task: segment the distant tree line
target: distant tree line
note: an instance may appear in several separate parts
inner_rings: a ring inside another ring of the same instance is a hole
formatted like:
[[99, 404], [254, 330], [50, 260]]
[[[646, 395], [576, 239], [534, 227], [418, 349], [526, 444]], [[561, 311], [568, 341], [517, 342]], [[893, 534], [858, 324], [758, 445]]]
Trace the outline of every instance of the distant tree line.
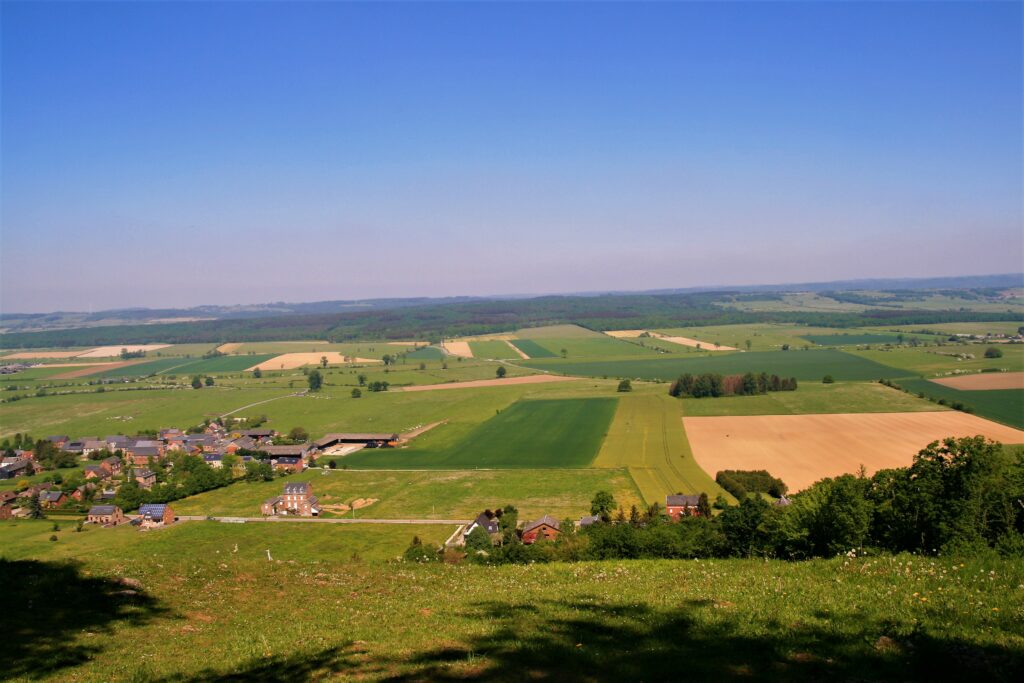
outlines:
[[772, 391], [792, 391], [797, 389], [796, 377], [782, 378], [777, 375], [769, 375], [763, 372], [758, 374], [749, 372], [742, 375], [729, 375], [725, 376], [715, 373], [706, 373], [695, 375], [688, 373], [682, 375], [670, 385], [669, 394], [674, 397], [686, 397], [691, 398], [714, 397], [737, 395], [741, 396], [762, 394]]

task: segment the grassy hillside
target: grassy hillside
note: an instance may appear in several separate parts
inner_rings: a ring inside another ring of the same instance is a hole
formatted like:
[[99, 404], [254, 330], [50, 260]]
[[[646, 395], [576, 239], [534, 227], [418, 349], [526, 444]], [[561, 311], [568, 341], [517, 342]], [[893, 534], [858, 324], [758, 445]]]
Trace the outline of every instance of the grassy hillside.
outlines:
[[[633, 681], [688, 680], [1018, 680], [1024, 669], [1024, 570], [1019, 563], [987, 558], [864, 557], [789, 563], [759, 560], [629, 561], [496, 567], [382, 564], [371, 558], [387, 556], [385, 539], [419, 532], [436, 541], [430, 529], [305, 528], [197, 523], [145, 534], [129, 529], [62, 532], [50, 543], [48, 522], [0, 524], [0, 583], [14, 587], [5, 604], [12, 614], [32, 616], [10, 620], [0, 650], [6, 679], [18, 681], [299, 681], [332, 678], [378, 681], [514, 681], [532, 679], [567, 681]], [[78, 557], [78, 564], [55, 563], [61, 555]]]

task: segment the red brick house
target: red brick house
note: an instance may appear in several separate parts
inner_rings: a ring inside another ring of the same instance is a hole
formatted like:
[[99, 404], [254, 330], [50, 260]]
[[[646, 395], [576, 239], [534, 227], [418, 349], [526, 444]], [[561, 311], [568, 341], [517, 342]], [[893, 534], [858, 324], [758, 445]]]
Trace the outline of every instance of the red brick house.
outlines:
[[121, 459], [116, 456], [110, 456], [100, 461], [99, 466], [113, 476], [116, 476], [120, 474], [122, 470], [122, 466]]
[[319, 515], [321, 511], [317, 497], [312, 494], [311, 484], [307, 482], [297, 482], [284, 485], [283, 495], [266, 500], [261, 507], [261, 511], [264, 516], [287, 515], [293, 515], [310, 517]]
[[5, 520], [13, 518], [13, 511], [14, 507], [12, 503], [4, 501], [6, 502], [0, 503], [0, 520]]
[[113, 505], [97, 505], [90, 508], [87, 517], [87, 522], [92, 523], [99, 524], [103, 526], [114, 526], [125, 523], [126, 519], [120, 507]]
[[678, 521], [680, 517], [691, 516], [698, 516], [698, 511], [699, 495], [668, 495], [666, 498], [666, 514], [670, 516], [674, 521]]
[[281, 456], [271, 461], [274, 469], [292, 472], [299, 472], [303, 471], [304, 465], [303, 461], [300, 457], [286, 456]]
[[58, 490], [41, 491], [39, 495], [39, 500], [42, 507], [49, 509], [57, 507], [64, 503], [67, 498], [61, 490], [57, 489]]
[[548, 514], [537, 520], [526, 524], [523, 530], [522, 539], [523, 544], [529, 545], [539, 540], [554, 540], [560, 535], [560, 523]]
[[157, 478], [155, 473], [147, 469], [134, 470], [134, 478], [141, 488], [146, 489], [151, 489], [156, 483]]

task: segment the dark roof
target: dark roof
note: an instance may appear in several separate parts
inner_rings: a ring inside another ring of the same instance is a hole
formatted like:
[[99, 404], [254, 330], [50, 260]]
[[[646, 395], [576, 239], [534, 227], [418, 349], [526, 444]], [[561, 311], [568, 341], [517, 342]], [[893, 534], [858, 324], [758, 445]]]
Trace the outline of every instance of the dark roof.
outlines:
[[140, 469], [135, 471], [135, 476], [138, 477], [149, 478], [147, 477], [155, 476], [155, 473], [147, 469]]
[[88, 514], [91, 515], [109, 515], [114, 514], [118, 510], [117, 506], [111, 505], [96, 505], [91, 507]]
[[500, 524], [498, 518], [488, 518], [483, 512], [467, 527], [467, 531], [474, 526], [481, 526], [488, 534], [498, 533], [500, 530]]
[[106, 463], [113, 465], [121, 463], [121, 458], [117, 456], [111, 456], [103, 459], [101, 462]]
[[135, 448], [145, 448], [149, 447], [158, 448], [163, 445], [160, 440], [146, 439], [140, 439], [135, 441]]
[[695, 507], [699, 504], [700, 495], [668, 495], [666, 498], [666, 506], [679, 507]]
[[68, 441], [70, 437], [63, 435], [58, 435], [54, 436], [48, 436], [47, 441], [53, 442], [64, 441]]
[[297, 495], [310, 493], [310, 484], [307, 482], [296, 482], [294, 483], [289, 483], [284, 485], [284, 494]]
[[581, 518], [580, 522], [580, 526], [588, 526], [592, 525], [601, 521], [601, 517], [598, 515], [589, 515]]
[[132, 454], [136, 456], [152, 456], [159, 457], [160, 453], [159, 448], [155, 447], [137, 447], [132, 448]]
[[548, 515], [544, 515], [542, 518], [526, 524], [523, 530], [525, 532], [532, 530], [541, 526], [546, 525], [560, 531], [560, 522]]
[[218, 461], [223, 459], [223, 455], [219, 453], [212, 453], [203, 455], [204, 461]]
[[163, 517], [168, 506], [165, 504], [144, 504], [139, 507], [139, 514], [145, 517]]
[[317, 447], [321, 448], [335, 444], [335, 443], [348, 441], [355, 442], [386, 441], [398, 440], [398, 433], [331, 433], [314, 442]]
[[283, 456], [276, 458], [276, 464], [294, 465], [298, 464], [302, 462], [302, 458], [298, 457], [287, 456]]
[[40, 492], [39, 497], [40, 501], [52, 502], [56, 502], [60, 500], [64, 495], [62, 491], [58, 490], [52, 490], [50, 491], [44, 491]]
[[241, 435], [246, 436], [253, 438], [264, 438], [272, 436], [275, 430], [269, 429], [251, 429], [249, 430], [244, 430], [240, 432]]

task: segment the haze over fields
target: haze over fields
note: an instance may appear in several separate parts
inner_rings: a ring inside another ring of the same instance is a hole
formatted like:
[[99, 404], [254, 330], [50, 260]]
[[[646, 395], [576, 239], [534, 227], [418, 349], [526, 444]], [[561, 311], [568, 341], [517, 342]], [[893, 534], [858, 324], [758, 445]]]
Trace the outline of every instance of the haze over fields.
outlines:
[[1, 311], [18, 312], [413, 296], [635, 289], [866, 277], [1019, 272], [1022, 252], [1022, 61], [1020, 3], [693, 3], [613, 4], [71, 3], [3, 3]]

